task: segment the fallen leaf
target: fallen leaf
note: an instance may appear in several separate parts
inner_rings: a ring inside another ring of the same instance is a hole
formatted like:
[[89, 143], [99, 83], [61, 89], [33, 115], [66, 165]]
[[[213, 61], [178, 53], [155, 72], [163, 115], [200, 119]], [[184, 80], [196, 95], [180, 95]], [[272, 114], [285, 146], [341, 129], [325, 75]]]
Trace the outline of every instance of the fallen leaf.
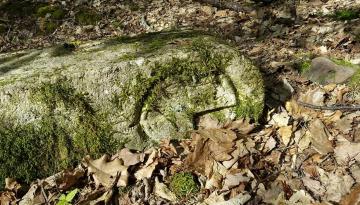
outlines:
[[241, 193], [243, 194], [240, 194], [236, 196], [235, 197], [223, 202], [219, 202], [215, 204], [212, 205], [242, 205], [249, 201], [251, 197], [250, 194], [246, 193]]
[[288, 125], [290, 126], [284, 126], [279, 128], [278, 131], [279, 135], [280, 135], [283, 142], [285, 146], [289, 145], [292, 135], [292, 125]]
[[173, 202], [177, 200], [177, 199], [176, 195], [172, 192], [170, 190], [164, 183], [159, 182], [159, 180], [156, 176], [155, 180], [154, 191], [155, 195]]
[[273, 115], [269, 123], [270, 125], [274, 125], [278, 127], [280, 127], [287, 126], [289, 123], [290, 117], [287, 112], [284, 111], [278, 114], [277, 113]]
[[318, 173], [319, 171], [320, 176], [319, 178], [322, 185], [325, 189], [326, 190], [325, 192], [324, 199], [334, 202], [339, 203], [342, 198], [345, 195], [349, 193], [351, 188], [355, 182], [354, 183], [354, 179], [351, 176], [344, 172], [338, 171], [340, 172], [327, 172], [320, 168], [318, 168]]
[[312, 196], [303, 190], [298, 190], [297, 192], [292, 195], [288, 201], [288, 204], [295, 205], [297, 205], [312, 204], [316, 201], [311, 197]]
[[332, 144], [329, 139], [329, 133], [324, 124], [318, 119], [314, 119], [310, 124], [309, 129], [311, 136], [311, 141], [312, 145], [316, 151], [323, 155], [325, 155], [329, 153], [329, 152], [333, 152], [333, 149]]
[[128, 175], [127, 167], [122, 165], [122, 162], [117, 158], [109, 162], [110, 158], [108, 155], [104, 155], [100, 158], [95, 160], [93, 160], [88, 156], [84, 158], [84, 163], [88, 168], [89, 173], [93, 174], [94, 179], [95, 183], [97, 186], [102, 185], [108, 188], [112, 187], [112, 183], [118, 173], [120, 173], [120, 178], [118, 181], [117, 186], [127, 186], [128, 180]]
[[340, 202], [340, 205], [356, 205], [360, 203], [360, 186], [358, 183], [357, 185], [353, 187], [350, 193], [342, 198]]
[[221, 124], [218, 119], [214, 119], [214, 118], [210, 116], [212, 115], [204, 115], [200, 117], [198, 124], [199, 129], [216, 129], [221, 128]]
[[252, 125], [249, 121], [249, 119], [241, 118], [243, 119], [237, 119], [239, 120], [232, 121], [224, 125], [225, 130], [226, 129], [235, 130], [240, 134], [244, 135], [248, 134], [252, 131], [254, 130], [255, 126], [254, 122]]
[[219, 194], [217, 193], [219, 192], [216, 191], [212, 192], [203, 202], [196, 204], [199, 205], [215, 205], [220, 202], [224, 202], [225, 200], [225, 196], [227, 193], [228, 192], [224, 192]]
[[325, 189], [321, 183], [319, 181], [311, 179], [310, 177], [303, 177], [302, 180], [304, 184], [305, 187], [309, 190], [317, 197], [322, 197], [325, 193], [326, 190]]
[[250, 180], [250, 178], [244, 175], [244, 174], [243, 170], [237, 169], [233, 169], [235, 170], [230, 170], [226, 173], [224, 181], [223, 190], [228, 190], [236, 186], [240, 185], [240, 183], [247, 182], [251, 181]]
[[340, 119], [335, 122], [335, 128], [339, 130], [344, 134], [348, 134], [352, 129], [352, 123], [354, 122], [354, 118], [360, 116], [360, 112], [356, 112], [346, 115]]
[[21, 187], [21, 186], [15, 179], [11, 178], [6, 178], [5, 181], [5, 189], [11, 191], [15, 193], [17, 193], [17, 192]]
[[144, 157], [145, 157], [143, 153], [132, 153], [128, 148], [124, 148], [119, 151], [117, 156], [124, 161], [124, 166], [130, 166], [135, 165], [139, 163], [144, 161]]
[[8, 191], [2, 191], [4, 192], [0, 192], [0, 205], [15, 205], [16, 203], [16, 197], [14, 192]]
[[153, 172], [158, 164], [158, 151], [154, 149], [153, 148], [152, 152], [149, 157], [147, 161], [143, 167], [134, 174], [137, 180], [139, 181], [145, 178], [147, 178], [147, 179], [151, 177]]
[[335, 156], [337, 163], [344, 165], [353, 160], [360, 161], [360, 143], [352, 143], [345, 139], [341, 139], [343, 140], [338, 140], [338, 142], [334, 150]]

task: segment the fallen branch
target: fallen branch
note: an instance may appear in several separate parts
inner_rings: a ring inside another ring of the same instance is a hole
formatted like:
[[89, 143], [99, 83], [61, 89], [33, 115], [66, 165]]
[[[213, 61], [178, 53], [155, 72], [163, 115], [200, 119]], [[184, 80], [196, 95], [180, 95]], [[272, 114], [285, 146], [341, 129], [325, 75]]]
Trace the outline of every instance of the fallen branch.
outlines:
[[360, 105], [335, 105], [337, 104], [330, 106], [320, 106], [307, 103], [299, 101], [297, 101], [298, 104], [305, 107], [313, 109], [322, 110], [349, 110], [353, 111], [356, 110], [360, 110]]

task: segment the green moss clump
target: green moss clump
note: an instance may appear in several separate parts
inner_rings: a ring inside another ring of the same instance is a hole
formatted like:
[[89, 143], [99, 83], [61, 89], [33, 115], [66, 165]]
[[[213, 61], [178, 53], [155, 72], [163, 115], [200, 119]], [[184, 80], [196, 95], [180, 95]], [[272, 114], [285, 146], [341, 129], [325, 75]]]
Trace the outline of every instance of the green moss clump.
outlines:
[[331, 16], [336, 20], [349, 20], [356, 19], [360, 17], [360, 12], [359, 10], [351, 9], [343, 9], [341, 10], [335, 11], [335, 13]]
[[181, 173], [176, 173], [172, 178], [170, 183], [170, 187], [171, 189], [175, 194], [177, 196], [181, 198], [188, 196], [191, 194], [195, 194], [195, 193], [199, 192], [200, 188], [198, 184], [196, 182], [193, 175], [191, 173], [185, 172], [179, 172]]
[[81, 25], [94, 25], [100, 20], [100, 16], [93, 10], [89, 8], [81, 8], [75, 15], [75, 19], [76, 23], [77, 23]]

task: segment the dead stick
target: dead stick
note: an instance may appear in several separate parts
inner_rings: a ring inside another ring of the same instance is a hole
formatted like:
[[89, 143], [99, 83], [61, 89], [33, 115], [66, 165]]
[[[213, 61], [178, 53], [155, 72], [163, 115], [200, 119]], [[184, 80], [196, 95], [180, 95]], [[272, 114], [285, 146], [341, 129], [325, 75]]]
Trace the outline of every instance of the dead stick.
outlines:
[[308, 108], [322, 110], [350, 110], [354, 111], [356, 110], [360, 110], [360, 105], [341, 105], [325, 106], [320, 106], [307, 103], [299, 101], [298, 100], [298, 104]]

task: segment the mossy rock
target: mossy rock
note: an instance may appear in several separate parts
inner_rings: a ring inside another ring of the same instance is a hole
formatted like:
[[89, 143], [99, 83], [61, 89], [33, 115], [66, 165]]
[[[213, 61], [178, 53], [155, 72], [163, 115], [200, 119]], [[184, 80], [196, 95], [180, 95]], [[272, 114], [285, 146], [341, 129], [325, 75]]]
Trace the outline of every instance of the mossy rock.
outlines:
[[0, 182], [6, 177], [14, 177], [26, 181], [52, 173], [76, 163], [84, 156], [89, 154], [95, 157], [106, 152], [111, 152], [125, 145], [130, 148], [141, 149], [165, 138], [181, 138], [186, 136], [187, 131], [195, 127], [195, 118], [202, 115], [209, 115], [214, 118], [224, 121], [242, 117], [258, 119], [261, 115], [264, 104], [264, 95], [263, 82], [259, 70], [233, 47], [214, 37], [197, 32], [183, 31], [156, 33], [130, 38], [122, 38], [103, 41], [94, 41], [74, 46], [67, 44], [41, 50], [31, 50], [0, 54], [0, 116], [1, 122], [0, 161], [3, 165], [0, 172]]

